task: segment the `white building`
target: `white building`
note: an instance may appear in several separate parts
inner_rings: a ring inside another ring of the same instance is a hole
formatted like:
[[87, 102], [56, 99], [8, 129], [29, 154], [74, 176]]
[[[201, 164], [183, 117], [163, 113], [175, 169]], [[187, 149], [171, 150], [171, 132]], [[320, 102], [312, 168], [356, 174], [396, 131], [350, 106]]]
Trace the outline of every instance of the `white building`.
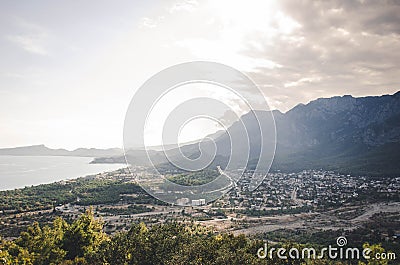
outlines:
[[205, 199], [199, 199], [197, 200], [192, 200], [192, 206], [201, 206], [206, 204], [206, 203]]

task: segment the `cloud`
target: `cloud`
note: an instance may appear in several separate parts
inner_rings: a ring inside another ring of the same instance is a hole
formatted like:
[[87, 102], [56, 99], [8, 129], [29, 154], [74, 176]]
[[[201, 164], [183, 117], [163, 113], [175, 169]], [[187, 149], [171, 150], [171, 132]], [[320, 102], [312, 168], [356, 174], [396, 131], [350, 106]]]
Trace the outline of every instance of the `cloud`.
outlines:
[[376, 95], [397, 92], [400, 79], [400, 52], [400, 11], [399, 4], [394, 1], [375, 2], [370, 0], [356, 1], [335, 0], [331, 1], [253, 1], [251, 5], [244, 1], [222, 1], [179, 1], [166, 8], [162, 14], [166, 17], [161, 24], [155, 19], [148, 23], [150, 27], [158, 27], [153, 36], [166, 36], [163, 40], [171, 50], [178, 49], [181, 54], [190, 54], [194, 60], [207, 60], [221, 62], [245, 72], [259, 85], [271, 103], [271, 108], [278, 108], [284, 112], [299, 103], [305, 103], [319, 97], [328, 97], [336, 95], [351, 94], [355, 96]]
[[26, 51], [27, 51], [31, 53], [42, 55], [46, 55], [47, 53], [46, 49], [44, 47], [42, 39], [35, 36], [14, 35], [9, 35], [11, 36], [7, 36], [7, 39], [12, 42], [13, 42], [19, 46]]
[[175, 3], [169, 8], [169, 12], [172, 13], [178, 12], [181, 11], [191, 12], [195, 10], [198, 5], [198, 2], [194, 0], [186, 0], [184, 1], [180, 1]]
[[281, 12], [295, 21], [300, 25], [287, 34], [278, 34], [274, 36], [247, 35], [253, 40], [263, 44], [262, 49], [254, 49], [249, 45], [243, 53], [252, 58], [262, 58], [273, 61], [282, 67], [270, 69], [261, 66], [256, 70], [248, 73], [259, 85], [264, 86], [265, 94], [274, 101], [281, 101], [280, 109], [286, 110], [292, 107], [300, 101], [305, 103], [317, 97], [327, 97], [340, 94], [352, 94], [358, 96], [389, 93], [397, 92], [400, 79], [400, 17], [400, 6], [398, 2], [392, 1], [377, 2], [376, 1], [282, 1], [280, 7]]
[[44, 28], [32, 23], [30, 23], [24, 20], [19, 18], [20, 19], [16, 19], [16, 23], [19, 29], [24, 33], [7, 35], [6, 39], [12, 42], [17, 45], [24, 50], [31, 53], [41, 55], [46, 55], [49, 53], [46, 49], [46, 43], [48, 35], [46, 30]]
[[154, 18], [145, 17], [141, 19], [141, 26], [147, 28], [153, 28], [157, 27], [164, 18], [163, 16], [158, 16], [160, 17]]

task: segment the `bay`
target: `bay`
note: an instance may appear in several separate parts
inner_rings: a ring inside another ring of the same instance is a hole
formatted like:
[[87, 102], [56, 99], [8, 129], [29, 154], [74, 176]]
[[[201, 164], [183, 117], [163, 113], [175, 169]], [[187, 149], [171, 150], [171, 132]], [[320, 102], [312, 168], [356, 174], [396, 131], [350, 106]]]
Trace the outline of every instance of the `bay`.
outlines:
[[57, 181], [71, 179], [93, 174], [111, 171], [126, 167], [126, 164], [89, 164], [94, 159], [90, 157], [58, 156], [11, 156], [5, 155], [0, 157], [0, 190], [6, 190], [41, 184], [56, 182]]

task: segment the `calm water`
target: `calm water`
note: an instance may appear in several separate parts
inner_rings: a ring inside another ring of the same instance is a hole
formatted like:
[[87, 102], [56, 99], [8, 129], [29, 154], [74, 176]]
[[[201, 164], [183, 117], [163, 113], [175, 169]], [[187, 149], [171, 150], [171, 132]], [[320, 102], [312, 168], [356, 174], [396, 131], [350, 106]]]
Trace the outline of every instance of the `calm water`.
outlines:
[[124, 164], [88, 164], [93, 159], [89, 157], [48, 156], [0, 156], [0, 190], [19, 188], [27, 186], [35, 185], [80, 177], [87, 175], [92, 174], [115, 170], [127, 166]]

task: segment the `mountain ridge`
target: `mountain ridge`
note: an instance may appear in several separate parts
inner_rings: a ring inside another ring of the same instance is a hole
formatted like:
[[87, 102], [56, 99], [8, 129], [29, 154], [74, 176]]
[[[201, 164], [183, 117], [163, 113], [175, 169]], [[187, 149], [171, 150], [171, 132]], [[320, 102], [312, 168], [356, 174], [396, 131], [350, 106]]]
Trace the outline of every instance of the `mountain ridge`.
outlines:
[[78, 148], [74, 150], [70, 151], [62, 148], [56, 149], [48, 148], [43, 144], [38, 145], [22, 146], [21, 147], [5, 148], [0, 149], [0, 155], [4, 155], [27, 156], [75, 156], [88, 157], [111, 156], [118, 155], [123, 153], [122, 149], [118, 148], [99, 149], [97, 148]]
[[[348, 95], [314, 99], [307, 104], [299, 104], [283, 114], [278, 110], [272, 110], [276, 126], [276, 150], [271, 169], [285, 171], [300, 171], [305, 169], [320, 168], [351, 174], [370, 175], [400, 176], [400, 91], [391, 95], [356, 97]], [[61, 154], [96, 157], [92, 163], [125, 163], [125, 158], [121, 149], [77, 149], [73, 151], [68, 151], [64, 149], [50, 149], [42, 145], [34, 147], [44, 153]], [[260, 136], [257, 131], [258, 122], [251, 111], [240, 118], [247, 128], [250, 139], [250, 161], [248, 165], [249, 169], [254, 168], [258, 160]], [[230, 149], [228, 133], [219, 133], [212, 135], [218, 148], [217, 157], [212, 166], [227, 164]], [[146, 164], [146, 150], [128, 150], [127, 155], [133, 157], [137, 164]], [[150, 154], [156, 164], [167, 167], [168, 161], [163, 153], [151, 149]], [[198, 150], [198, 143], [192, 143], [182, 147], [182, 152], [189, 157], [196, 157]], [[228, 129], [229, 133], [234, 136], [240, 134], [239, 126], [240, 122], [236, 121]], [[172, 157], [180, 151], [176, 148], [171, 148], [168, 152]], [[6, 149], [0, 149], [0, 155], [4, 153]], [[17, 147], [13, 152], [18, 153]]]

